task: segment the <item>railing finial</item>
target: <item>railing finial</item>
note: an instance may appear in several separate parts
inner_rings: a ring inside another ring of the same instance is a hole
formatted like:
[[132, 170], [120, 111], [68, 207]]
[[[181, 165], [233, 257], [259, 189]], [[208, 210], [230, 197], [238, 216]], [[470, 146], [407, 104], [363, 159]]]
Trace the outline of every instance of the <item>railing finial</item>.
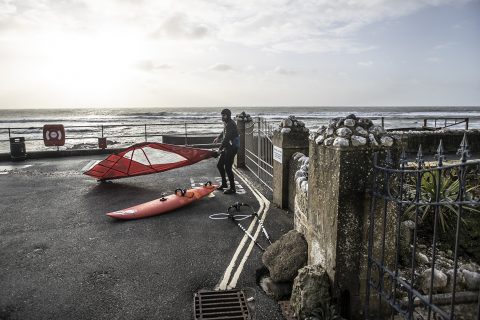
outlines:
[[421, 168], [423, 166], [424, 162], [423, 155], [422, 146], [420, 143], [419, 148], [417, 154], [416, 160], [419, 168]]
[[457, 152], [458, 153], [456, 154], [461, 156], [461, 161], [464, 162], [466, 161], [466, 158], [470, 157], [470, 154], [468, 142], [466, 133], [465, 131], [463, 138], [461, 142], [460, 147]]
[[402, 151], [400, 157], [400, 161], [399, 161], [402, 166], [408, 163], [407, 159], [405, 149], [406, 148], [402, 147]]
[[443, 141], [441, 138], [440, 141], [439, 145], [437, 149], [437, 152], [434, 157], [438, 160], [438, 166], [442, 166], [443, 162], [445, 159], [444, 152]]

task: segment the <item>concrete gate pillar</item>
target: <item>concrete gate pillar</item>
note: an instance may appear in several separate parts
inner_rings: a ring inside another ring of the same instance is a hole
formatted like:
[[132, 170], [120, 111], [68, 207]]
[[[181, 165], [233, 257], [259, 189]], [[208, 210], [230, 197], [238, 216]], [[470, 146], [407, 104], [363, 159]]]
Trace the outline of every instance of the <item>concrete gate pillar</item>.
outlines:
[[274, 131], [272, 142], [273, 142], [273, 203], [277, 206], [283, 209], [289, 207], [288, 203], [289, 193], [289, 161], [292, 155], [297, 152], [308, 153], [308, 140], [309, 130], [305, 127], [303, 122], [296, 120], [294, 116], [291, 116], [284, 120], [283, 120], [279, 128]]
[[373, 152], [392, 146], [393, 140], [377, 127], [372, 125], [369, 119], [358, 119], [352, 115], [350, 120], [344, 119], [333, 119], [328, 127], [321, 128], [317, 133], [311, 136], [309, 152], [308, 198], [308, 232], [307, 239], [309, 246], [309, 264], [321, 264], [328, 273], [333, 283], [333, 297], [342, 316], [348, 319], [362, 319], [363, 305], [367, 265], [369, 198], [367, 188], [371, 186], [371, 179], [373, 171]]
[[245, 130], [247, 125], [247, 127], [251, 124], [252, 120], [250, 115], [245, 113], [246, 112], [243, 112], [235, 116], [236, 120], [237, 128], [240, 140], [240, 144], [234, 163], [237, 168], [245, 167]]

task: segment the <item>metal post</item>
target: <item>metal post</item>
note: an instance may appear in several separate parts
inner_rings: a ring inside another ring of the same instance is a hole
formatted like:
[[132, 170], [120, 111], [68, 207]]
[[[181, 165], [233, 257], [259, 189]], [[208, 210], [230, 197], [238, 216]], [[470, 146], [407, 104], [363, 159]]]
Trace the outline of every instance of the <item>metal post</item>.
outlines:
[[101, 136], [103, 139], [104, 135], [104, 127], [105, 126], [101, 125]]
[[381, 124], [383, 129], [385, 127], [384, 122], [384, 118], [382, 115], [381, 120]]
[[260, 150], [261, 146], [260, 135], [260, 122], [261, 120], [259, 116], [257, 119], [257, 176], [260, 177]]
[[149, 141], [147, 139], [147, 126], [145, 123], [144, 128], [145, 142]]
[[188, 144], [187, 136], [188, 138], [187, 129], [187, 124], [185, 121], [184, 125], [185, 135], [185, 146], [189, 145]]
[[11, 134], [10, 129], [9, 127], [8, 130], [9, 140], [11, 138]]
[[465, 130], [468, 130], [469, 128], [469, 118], [465, 118], [465, 122], [466, 126], [465, 124]]

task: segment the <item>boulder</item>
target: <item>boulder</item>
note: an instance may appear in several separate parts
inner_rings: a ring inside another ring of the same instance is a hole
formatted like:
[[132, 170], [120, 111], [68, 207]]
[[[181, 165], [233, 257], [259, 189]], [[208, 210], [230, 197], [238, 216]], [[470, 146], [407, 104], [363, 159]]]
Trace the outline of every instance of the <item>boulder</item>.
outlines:
[[319, 265], [310, 265], [312, 266], [307, 266], [298, 271], [298, 275], [294, 281], [291, 298], [290, 302], [297, 318], [302, 319], [312, 314], [314, 310], [319, 308], [323, 305], [329, 305], [331, 297], [330, 292], [330, 280], [326, 270]]
[[308, 257], [307, 253], [308, 249], [307, 243], [302, 235], [295, 230], [291, 230], [267, 248], [262, 257], [262, 261], [269, 270], [272, 280], [276, 282], [291, 281], [297, 276], [299, 269], [306, 265]]
[[480, 288], [480, 273], [470, 271], [466, 269], [465, 269], [462, 271], [466, 286], [469, 290], [479, 290]]
[[[435, 292], [441, 292], [445, 290], [447, 286], [448, 280], [448, 278], [446, 274], [440, 270], [436, 269], [434, 269], [433, 284], [432, 291]], [[429, 268], [423, 272], [420, 276], [419, 278], [420, 284], [421, 289], [426, 293], [429, 293], [431, 278], [432, 270]]]
[[292, 289], [292, 283], [290, 282], [275, 282], [268, 276], [264, 277], [260, 280], [260, 287], [264, 290], [266, 294], [272, 297], [276, 300], [279, 300], [287, 298], [291, 295]]

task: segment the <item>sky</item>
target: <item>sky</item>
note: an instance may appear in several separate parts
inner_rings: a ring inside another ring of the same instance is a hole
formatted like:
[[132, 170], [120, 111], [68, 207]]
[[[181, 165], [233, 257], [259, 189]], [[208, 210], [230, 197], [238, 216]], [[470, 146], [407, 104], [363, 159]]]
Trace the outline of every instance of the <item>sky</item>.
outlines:
[[251, 106], [480, 106], [480, 0], [472, 0], [185, 0], [0, 0], [0, 108], [162, 107]]

